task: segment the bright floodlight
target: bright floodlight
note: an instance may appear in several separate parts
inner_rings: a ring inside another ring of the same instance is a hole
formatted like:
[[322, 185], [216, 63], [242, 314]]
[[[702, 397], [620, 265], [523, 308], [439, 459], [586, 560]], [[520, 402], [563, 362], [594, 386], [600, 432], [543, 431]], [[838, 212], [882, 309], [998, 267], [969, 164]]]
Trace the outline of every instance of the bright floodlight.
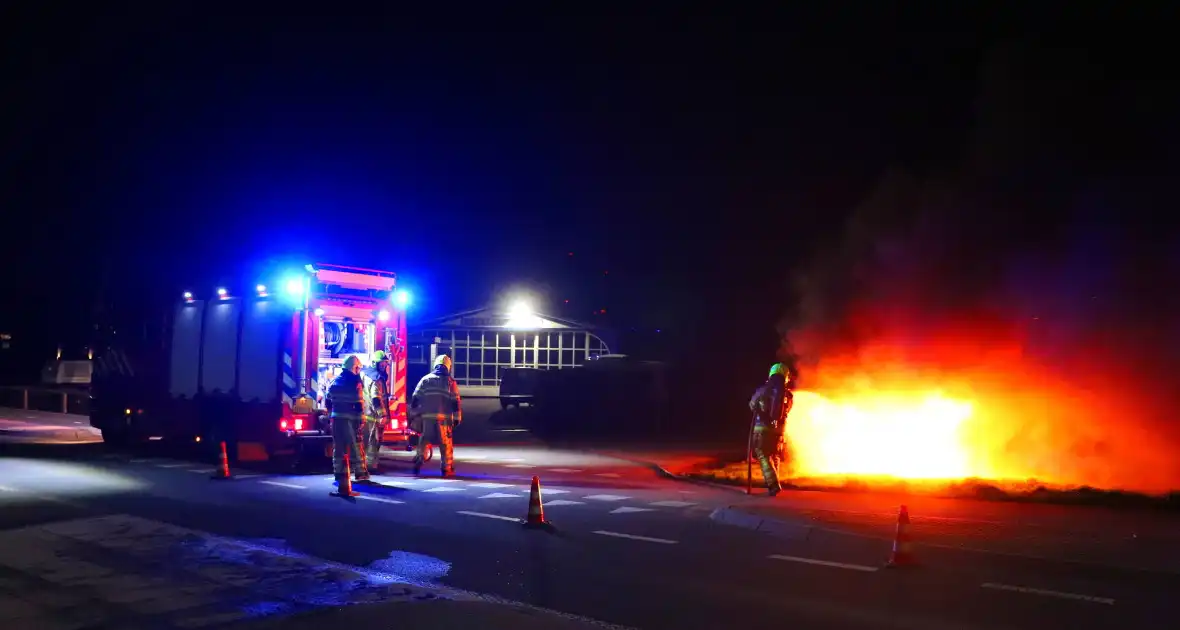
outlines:
[[226, 297], [228, 293], [227, 289], [223, 288], [218, 288], [217, 291], [217, 295], [222, 298]]
[[261, 294], [266, 293], [267, 289], [266, 285], [262, 284], [257, 284], [256, 287], [256, 291]]
[[405, 290], [399, 290], [394, 293], [393, 299], [396, 306], [403, 309], [407, 307], [411, 301], [411, 296], [409, 292]]
[[302, 279], [296, 278], [292, 278], [287, 280], [284, 286], [286, 293], [292, 297], [301, 297], [304, 290], [304, 283]]
[[536, 315], [529, 303], [523, 300], [519, 300], [512, 305], [508, 312], [508, 320], [505, 327], [522, 330], [535, 329], [541, 327], [542, 321], [540, 317]]
[[319, 308], [315, 309], [314, 313], [317, 317], [321, 317], [324, 315], [324, 311], [322, 308]]
[[381, 321], [386, 321], [389, 319], [390, 315], [389, 311], [385, 310], [381, 310], [378, 314], [378, 319]]
[[187, 300], [191, 300], [193, 299], [193, 295], [190, 291], [185, 291], [183, 294], [183, 299]]

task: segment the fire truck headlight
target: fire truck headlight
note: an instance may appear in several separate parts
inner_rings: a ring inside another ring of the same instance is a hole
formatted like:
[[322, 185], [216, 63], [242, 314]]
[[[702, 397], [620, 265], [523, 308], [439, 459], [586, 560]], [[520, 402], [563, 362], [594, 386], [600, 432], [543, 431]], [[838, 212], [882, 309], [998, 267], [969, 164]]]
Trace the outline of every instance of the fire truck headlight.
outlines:
[[390, 318], [390, 313], [385, 310], [381, 310], [378, 314], [378, 319], [381, 321], [386, 321]]

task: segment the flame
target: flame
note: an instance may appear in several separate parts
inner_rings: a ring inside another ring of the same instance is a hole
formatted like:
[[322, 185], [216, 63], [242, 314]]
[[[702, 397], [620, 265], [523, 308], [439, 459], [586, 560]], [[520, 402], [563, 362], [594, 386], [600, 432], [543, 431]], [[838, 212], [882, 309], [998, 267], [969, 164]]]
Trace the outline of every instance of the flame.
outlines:
[[787, 428], [793, 455], [795, 473], [806, 476], [837, 475], [883, 475], [914, 479], [948, 479], [990, 475], [992, 471], [976, 466], [964, 429], [975, 413], [971, 402], [953, 399], [936, 392], [918, 394], [878, 393], [851, 400], [832, 400], [812, 392], [798, 391]]

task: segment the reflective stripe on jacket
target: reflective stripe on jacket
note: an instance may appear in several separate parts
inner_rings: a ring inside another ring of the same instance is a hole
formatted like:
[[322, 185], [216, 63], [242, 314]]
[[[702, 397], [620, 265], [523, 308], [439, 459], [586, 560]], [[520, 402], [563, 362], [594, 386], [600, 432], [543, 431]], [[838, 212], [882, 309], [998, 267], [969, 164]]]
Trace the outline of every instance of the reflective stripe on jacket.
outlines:
[[437, 421], [446, 425], [455, 426], [462, 422], [461, 401], [457, 384], [445, 369], [440, 366], [421, 379], [414, 390], [411, 401], [411, 408], [415, 414], [423, 418]]

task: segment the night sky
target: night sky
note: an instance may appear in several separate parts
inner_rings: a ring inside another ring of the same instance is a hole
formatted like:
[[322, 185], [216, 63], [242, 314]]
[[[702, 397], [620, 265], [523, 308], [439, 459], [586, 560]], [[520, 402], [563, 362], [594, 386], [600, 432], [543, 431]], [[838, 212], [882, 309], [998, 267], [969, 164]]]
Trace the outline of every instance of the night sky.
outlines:
[[[717, 6], [714, 11], [539, 13], [534, 5], [507, 3], [512, 9], [419, 14], [402, 11], [323, 15], [295, 9], [216, 11], [217, 3], [166, 2], [51, 9], [40, 5], [3, 9], [5, 87], [0, 171], [8, 292], [2, 325], [30, 337], [83, 339], [95, 301], [166, 300], [184, 290], [207, 291], [220, 284], [250, 286], [310, 260], [394, 270], [416, 296], [416, 318], [475, 308], [529, 287], [549, 313], [635, 331], [623, 351], [698, 362], [747, 386], [761, 375], [780, 347], [779, 326], [808, 325], [796, 279], [823, 268], [846, 249], [846, 224], [889, 172], [953, 180], [1000, 172], [1005, 183], [974, 188], [1011, 193], [1034, 172], [1013, 155], [1058, 157], [1053, 190], [1079, 191], [1069, 174], [1127, 175], [1124, 165], [1142, 157], [1161, 178], [1175, 153], [1155, 153], [1159, 138], [1176, 138], [1165, 82], [1174, 78], [1140, 16], [1118, 31], [1106, 15], [1064, 18], [1048, 3], [1037, 16], [1000, 11], [995, 3], [926, 3], [901, 12], [891, 3], [812, 3], [828, 7], [778, 11]], [[1009, 41], [1023, 46], [1011, 68], [1033, 68], [1031, 81], [987, 81], [986, 65]], [[982, 256], [1042, 234], [997, 228]], [[1077, 147], [1078, 129], [1143, 129], [1144, 145], [1120, 131], [1080, 134], [1093, 142]], [[1038, 51], [1057, 47], [1083, 54], [1037, 66]], [[1069, 225], [1067, 214], [1021, 209], [1012, 216], [1048, 216], [1046, 224]], [[1027, 107], [1005, 97], [1007, 89], [1028, 96]], [[995, 217], [996, 211], [961, 208], [961, 213]], [[930, 281], [959, 286], [958, 277]]]

